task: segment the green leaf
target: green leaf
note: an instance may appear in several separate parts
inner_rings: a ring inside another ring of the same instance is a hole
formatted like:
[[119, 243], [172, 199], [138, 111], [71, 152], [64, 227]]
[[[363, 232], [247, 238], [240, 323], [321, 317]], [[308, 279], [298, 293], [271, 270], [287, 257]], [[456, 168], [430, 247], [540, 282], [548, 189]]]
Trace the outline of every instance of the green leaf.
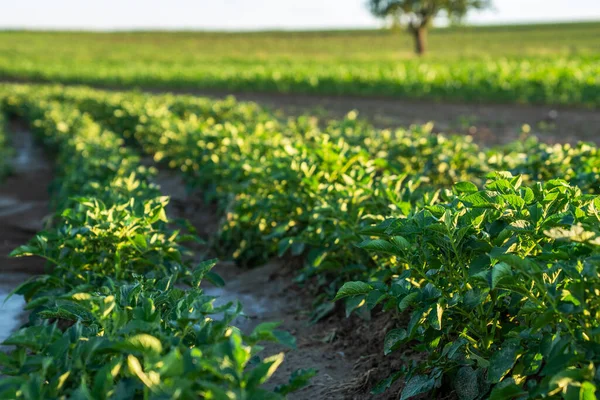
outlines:
[[129, 355], [127, 359], [127, 365], [130, 373], [138, 377], [142, 383], [151, 389], [154, 385], [152, 381], [144, 371], [140, 362], [135, 356]]
[[441, 330], [442, 320], [444, 310], [442, 306], [438, 303], [436, 303], [436, 306], [431, 310], [430, 315], [431, 326], [435, 329], [437, 330]]
[[324, 318], [332, 313], [335, 309], [335, 303], [333, 302], [326, 302], [322, 304], [321, 304], [315, 308], [316, 309], [311, 313], [310, 323], [313, 324]]
[[346, 319], [350, 316], [353, 311], [362, 306], [366, 303], [365, 296], [354, 296], [347, 298], [345, 303], [345, 307]]
[[317, 374], [317, 369], [301, 369], [294, 371], [291, 375], [287, 384], [282, 385], [275, 387], [275, 392], [285, 396], [290, 393], [294, 392], [308, 385], [311, 378]]
[[9, 257], [19, 257], [36, 255], [41, 254], [38, 247], [36, 245], [36, 247], [29, 245], [23, 245], [18, 247], [9, 253]]
[[403, 343], [408, 336], [406, 329], [394, 329], [387, 332], [386, 336], [384, 340], [384, 354], [387, 355], [397, 348], [397, 346]]
[[478, 376], [477, 372], [470, 367], [463, 367], [458, 370], [456, 375], [454, 379], [454, 387], [457, 395], [460, 400], [473, 400], [479, 397], [479, 387]]
[[401, 236], [394, 236], [391, 238], [391, 242], [398, 248], [404, 251], [406, 251], [411, 248], [410, 242], [403, 237]]
[[596, 387], [592, 382], [586, 381], [581, 384], [580, 392], [579, 395], [579, 399], [582, 400], [595, 400], [597, 399], [596, 394]]
[[333, 301], [337, 301], [343, 298], [351, 296], [365, 295], [373, 290], [372, 286], [366, 283], [358, 281], [353, 282], [348, 282], [343, 285], [337, 293]]
[[116, 345], [116, 347], [127, 351], [138, 352], [144, 354], [158, 354], [162, 353], [162, 345], [159, 339], [155, 337], [145, 333], [141, 333], [127, 338], [121, 342]]
[[418, 292], [412, 292], [407, 295], [403, 297], [401, 301], [399, 302], [398, 307], [400, 311], [404, 311], [414, 303], [419, 294]]
[[55, 318], [73, 321], [81, 320], [83, 322], [88, 323], [93, 322], [95, 318], [88, 308], [75, 302], [66, 301], [62, 301], [58, 303], [57, 307], [52, 309], [41, 311], [38, 315], [43, 318], [48, 319]]
[[207, 272], [204, 278], [215, 286], [218, 287], [224, 287], [226, 284], [222, 277], [218, 274], [216, 272], [210, 271], [208, 272]]
[[512, 271], [511, 267], [507, 264], [503, 262], [499, 262], [493, 267], [491, 275], [491, 284], [490, 286], [492, 290], [497, 286], [499, 282], [505, 278], [512, 276]]
[[490, 360], [490, 365], [488, 371], [488, 380], [492, 383], [498, 383], [507, 375], [514, 365], [518, 358], [520, 350], [519, 340], [515, 339], [511, 339], [503, 342], [501, 349], [493, 354]]
[[463, 338], [459, 338], [452, 342], [448, 342], [444, 347], [442, 353], [442, 355], [448, 358], [449, 359], [453, 359], [458, 350], [462, 347], [467, 343], [467, 340]]
[[369, 310], [371, 310], [380, 303], [380, 302], [388, 297], [386, 293], [382, 291], [378, 290], [374, 290], [368, 294], [366, 298], [366, 304]]
[[293, 238], [286, 238], [281, 240], [278, 244], [278, 257], [282, 257], [291, 246], [293, 242]]
[[497, 206], [493, 202], [490, 196], [484, 192], [477, 192], [464, 197], [460, 198], [460, 201], [466, 205], [473, 208], [494, 208]]
[[193, 271], [192, 274], [192, 285], [195, 287], [199, 287], [202, 280], [211, 269], [218, 263], [218, 259], [212, 259], [201, 262]]
[[95, 400], [95, 398], [90, 391], [85, 382], [83, 379], [80, 385], [77, 390], [76, 389], [70, 397], [71, 400]]
[[140, 234], [136, 234], [131, 240], [139, 250], [144, 251], [146, 250], [148, 246], [147, 243], [146, 239], [144, 236]]
[[294, 241], [292, 244], [291, 248], [291, 252], [293, 256], [298, 256], [302, 254], [305, 250], [306, 246], [305, 243], [301, 242]]
[[[506, 179], [497, 179], [498, 180], [494, 180], [490, 181], [485, 185], [486, 189], [504, 193], [514, 190], [510, 182]], [[505, 176], [505, 178], [508, 178], [508, 176]]]
[[284, 359], [284, 353], [280, 353], [267, 358], [263, 362], [252, 369], [246, 381], [248, 385], [246, 385], [249, 389], [258, 387], [268, 380], [282, 363]]
[[511, 222], [510, 225], [513, 231], [522, 232], [528, 232], [532, 231], [532, 227], [530, 222], [526, 220], [518, 220]]
[[470, 349], [466, 348], [469, 355], [469, 357], [476, 361], [477, 365], [481, 368], [489, 368], [490, 364], [491, 363]]
[[407, 382], [402, 390], [400, 400], [408, 399], [423, 393], [429, 392], [433, 389], [435, 384], [435, 380], [425, 375], [415, 375]]
[[515, 400], [526, 395], [529, 394], [520, 387], [511, 379], [510, 379], [495, 386], [490, 395], [489, 400], [502, 400], [511, 399]]
[[523, 190], [523, 199], [527, 205], [531, 203], [535, 200], [535, 196], [532, 189], [531, 189], [527, 187], [521, 190]]
[[103, 399], [107, 398], [107, 394], [111, 389], [114, 385], [114, 380], [113, 371], [119, 371], [122, 361], [122, 357], [114, 357], [110, 362], [99, 369], [94, 378], [93, 391]]
[[399, 371], [389, 376], [385, 379], [377, 383], [373, 388], [370, 393], [374, 395], [381, 394], [391, 387], [392, 384], [396, 381], [403, 375], [402, 371]]
[[251, 358], [250, 349], [242, 344], [242, 338], [239, 331], [234, 330], [229, 336], [229, 340], [224, 343], [226, 352], [230, 359], [233, 363], [233, 367], [239, 371], [243, 371], [243, 370], [250, 359]]
[[470, 182], [460, 182], [456, 183], [453, 187], [457, 193], [474, 193], [478, 191], [478, 189], [476, 185]]
[[395, 245], [385, 240], [381, 239], [377, 239], [373, 240], [366, 240], [362, 242], [358, 245], [359, 247], [369, 251], [381, 252], [386, 253], [393, 254], [397, 254], [399, 250]]
[[277, 339], [277, 342], [290, 348], [295, 349], [296, 349], [296, 339], [292, 334], [287, 331], [281, 330], [273, 330], [272, 332], [273, 336]]
[[525, 206], [525, 202], [522, 198], [517, 195], [511, 194], [506, 194], [499, 196], [504, 200], [508, 203], [508, 204], [514, 208], [519, 209], [523, 208]]

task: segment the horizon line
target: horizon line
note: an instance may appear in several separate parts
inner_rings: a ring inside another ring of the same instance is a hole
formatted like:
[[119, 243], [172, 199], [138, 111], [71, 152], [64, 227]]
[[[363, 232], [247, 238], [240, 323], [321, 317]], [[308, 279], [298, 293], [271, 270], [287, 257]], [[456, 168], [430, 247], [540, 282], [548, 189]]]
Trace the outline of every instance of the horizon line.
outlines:
[[[234, 28], [212, 28], [190, 27], [151, 26], [137, 27], [108, 27], [104, 28], [96, 27], [65, 27], [45, 26], [29, 27], [31, 26], [9, 27], [0, 26], [0, 32], [96, 32], [100, 33], [104, 32], [109, 33], [116, 32], [187, 32], [210, 33], [244, 33], [295, 32], [346, 31], [369, 31], [387, 29], [384, 25], [368, 27], [366, 26], [333, 26], [313, 27], [309, 26], [303, 27], [280, 27]], [[593, 17], [573, 20], [546, 20], [512, 21], [478, 22], [471, 22], [455, 26], [434, 26], [433, 29], [455, 29], [475, 27], [529, 26], [556, 25], [562, 25], [592, 23], [600, 23], [600, 17]]]

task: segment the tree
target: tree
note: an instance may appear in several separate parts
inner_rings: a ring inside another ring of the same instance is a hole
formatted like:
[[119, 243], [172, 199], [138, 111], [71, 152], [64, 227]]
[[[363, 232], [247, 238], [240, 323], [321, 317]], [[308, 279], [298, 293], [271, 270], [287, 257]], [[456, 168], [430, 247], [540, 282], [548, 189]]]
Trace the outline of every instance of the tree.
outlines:
[[415, 42], [415, 50], [417, 54], [421, 55], [425, 53], [427, 49], [427, 32], [434, 18], [441, 13], [445, 14], [449, 19], [454, 21], [462, 19], [470, 10], [479, 9], [483, 9], [491, 6], [491, 0], [369, 0], [369, 6], [373, 15], [382, 18], [399, 18], [405, 22], [409, 31], [413, 35]]

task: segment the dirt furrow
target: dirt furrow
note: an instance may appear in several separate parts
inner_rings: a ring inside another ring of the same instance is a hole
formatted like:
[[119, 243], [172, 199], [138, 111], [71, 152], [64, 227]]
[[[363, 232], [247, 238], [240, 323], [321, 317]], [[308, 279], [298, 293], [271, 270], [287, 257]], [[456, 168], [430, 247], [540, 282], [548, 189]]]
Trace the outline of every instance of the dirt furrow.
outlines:
[[5, 302], [7, 295], [18, 285], [33, 275], [43, 273], [45, 264], [44, 260], [35, 257], [9, 258], [9, 253], [20, 245], [25, 244], [39, 231], [43, 229], [45, 219], [49, 214], [49, 197], [48, 188], [52, 180], [52, 166], [41, 149], [36, 145], [31, 132], [24, 124], [18, 121], [11, 121], [8, 128], [10, 142], [15, 152], [15, 156], [11, 161], [12, 174], [0, 185], [0, 274], [2, 278], [0, 282], [0, 342], [23, 323], [26, 316], [23, 310], [24, 302], [21, 296], [14, 296]]

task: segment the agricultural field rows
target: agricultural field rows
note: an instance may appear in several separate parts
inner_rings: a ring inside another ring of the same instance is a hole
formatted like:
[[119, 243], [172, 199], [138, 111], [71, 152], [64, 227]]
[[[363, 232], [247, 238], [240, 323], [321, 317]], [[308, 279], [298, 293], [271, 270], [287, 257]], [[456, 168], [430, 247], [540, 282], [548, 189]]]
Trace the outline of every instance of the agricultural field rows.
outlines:
[[210, 271], [217, 260], [198, 261], [183, 243], [199, 241], [196, 237], [173, 229], [165, 211], [168, 200], [150, 180], [155, 170], [142, 166], [135, 151], [124, 146], [122, 137], [104, 128], [72, 105], [40, 98], [33, 92], [27, 93], [3, 88], [2, 103], [7, 114], [26, 120], [46, 147], [56, 154], [57, 179], [52, 186], [53, 203], [56, 210], [48, 229], [38, 233], [31, 242], [14, 250], [12, 257], [37, 256], [47, 260], [48, 273], [30, 279], [13, 291], [24, 296], [30, 314], [27, 326], [12, 334], [3, 344], [15, 347], [9, 354], [0, 353], [1, 366], [0, 397], [4, 399], [77, 398], [94, 399], [117, 398], [280, 398], [303, 384], [307, 375], [296, 374], [287, 386], [278, 387], [275, 392], [260, 388], [283, 361], [283, 353], [264, 359], [256, 358], [262, 347], [258, 343], [272, 340], [294, 347], [294, 339], [288, 333], [276, 330], [276, 324], [264, 324], [245, 334], [230, 324], [242, 311], [240, 303], [213, 307], [214, 298], [204, 295], [200, 285], [203, 279], [222, 286], [221, 278]]
[[412, 58], [408, 35], [385, 31], [247, 33], [243, 34], [174, 32], [157, 34], [149, 32], [127, 33], [0, 32], [0, 78], [7, 80], [37, 81], [152, 88], [207, 90], [338, 95], [381, 96], [467, 102], [522, 103], [596, 107], [600, 104], [600, 65], [597, 40], [599, 30], [597, 22], [561, 25], [436, 29], [431, 34], [432, 56], [422, 59]]
[[[394, 326], [385, 333], [383, 354], [408, 361], [372, 389], [375, 394], [383, 392], [399, 379], [403, 379], [402, 399], [429, 392], [454, 393], [460, 399], [568, 397], [587, 398], [594, 395], [598, 382], [596, 369], [600, 362], [600, 315], [597, 290], [599, 282], [600, 224], [600, 154], [594, 144], [546, 145], [531, 137], [498, 148], [482, 149], [470, 137], [432, 134], [427, 126], [381, 131], [356, 118], [355, 112], [322, 128], [313, 117], [278, 119], [255, 104], [177, 96], [158, 96], [77, 88], [8, 85], [2, 89], [9, 112], [34, 114], [34, 125], [53, 142], [62, 140], [68, 157], [82, 150], [65, 136], [78, 137], [76, 128], [83, 120], [95, 125], [87, 131], [91, 142], [111, 136], [110, 152], [125, 152], [112, 132], [120, 134], [127, 145], [151, 156], [159, 167], [179, 170], [188, 185], [218, 205], [225, 218], [212, 244], [216, 253], [251, 268], [277, 256], [302, 260], [295, 279], [301, 284], [319, 289], [312, 318], [316, 321], [335, 310], [369, 319], [382, 312], [394, 314]], [[74, 182], [63, 183], [62, 207], [72, 207], [61, 215], [64, 224], [105, 223], [103, 209], [128, 212], [127, 197], [153, 199], [130, 173], [141, 167], [126, 157], [109, 171], [118, 171], [118, 185], [109, 177], [77, 196], [98, 196], [104, 206], [92, 200], [66, 200]], [[139, 265], [139, 249], [155, 245], [147, 240], [162, 223], [141, 218], [140, 231], [132, 238], [125, 234], [113, 240], [133, 255], [128, 266], [119, 250], [119, 271], [106, 271], [105, 261], [94, 280], [134, 271], [141, 287], [154, 291], [146, 281], [176, 272], [188, 283], [201, 273], [177, 259], [177, 271], [162, 271], [163, 259]], [[88, 316], [64, 310], [57, 314], [54, 297], [34, 301], [28, 290], [48, 290], [48, 281], [19, 289], [46, 318], [79, 320], [76, 327], [95, 327]], [[149, 376], [146, 363], [135, 384], [150, 387], [144, 379], [166, 379], [164, 387], [169, 388], [169, 374], [162, 368]], [[77, 275], [67, 283], [70, 302], [82, 289], [76, 286], [92, 282]], [[157, 253], [172, 262], [170, 249], [180, 249], [163, 235], [155, 246], [170, 251]], [[167, 348], [164, 341], [176, 333], [159, 331], [152, 344]], [[45, 250], [39, 239], [19, 252], [39, 253]], [[113, 317], [100, 306], [91, 313], [99, 322]], [[197, 390], [197, 377], [189, 376], [189, 386]], [[73, 260], [69, 250], [53, 255]], [[132, 347], [119, 348], [123, 359]], [[226, 330], [212, 340], [222, 343]], [[190, 330], [196, 330], [196, 321], [188, 321]], [[56, 231], [58, 242], [67, 231]], [[83, 164], [83, 172], [97, 170]], [[419, 358], [405, 355], [417, 351]]]

